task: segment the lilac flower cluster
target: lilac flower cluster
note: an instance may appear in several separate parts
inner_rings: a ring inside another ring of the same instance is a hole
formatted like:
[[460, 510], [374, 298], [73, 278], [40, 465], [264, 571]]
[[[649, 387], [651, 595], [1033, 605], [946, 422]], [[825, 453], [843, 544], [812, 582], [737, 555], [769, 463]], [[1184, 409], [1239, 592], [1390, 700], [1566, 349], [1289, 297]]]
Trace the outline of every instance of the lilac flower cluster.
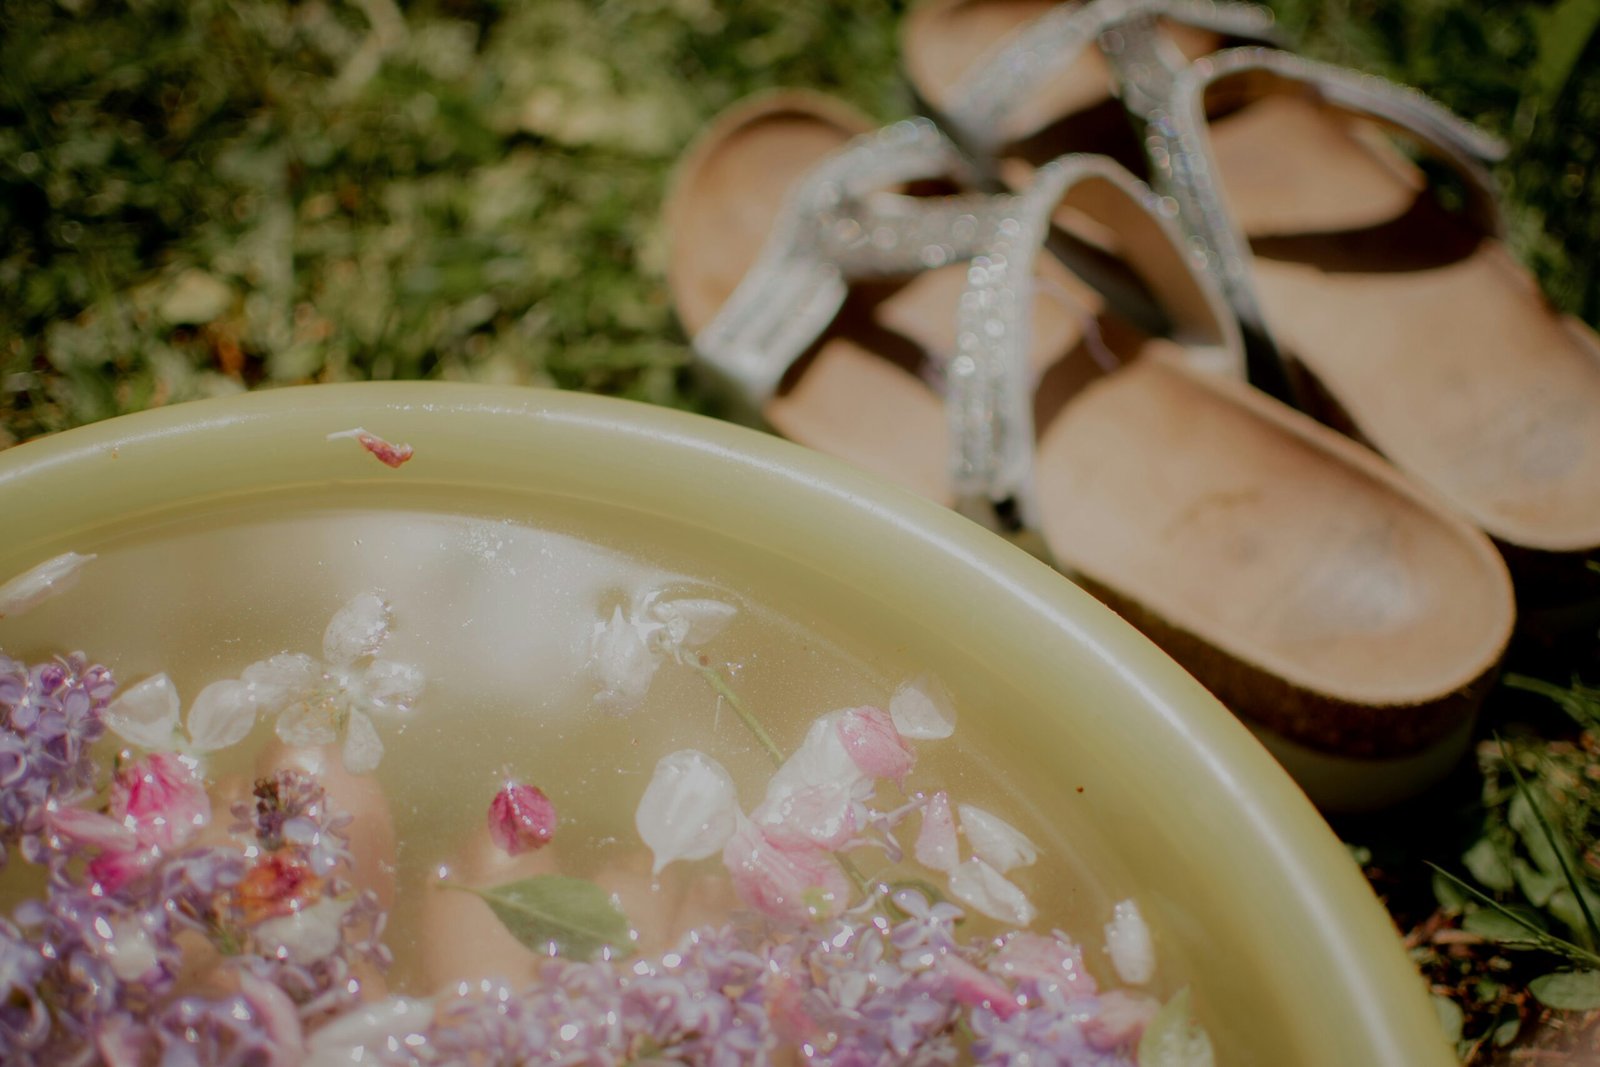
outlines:
[[957, 941], [954, 928], [962, 911], [903, 890], [894, 900], [909, 916], [896, 924], [863, 909], [813, 928], [756, 920], [695, 931], [674, 951], [654, 960], [548, 961], [535, 985], [520, 991], [485, 983], [441, 997], [426, 1028], [366, 1046], [385, 1066], [416, 1067], [451, 1064], [491, 1067], [544, 1063], [580, 1063], [608, 1067], [654, 1061], [723, 1065], [801, 1061], [831, 1067], [952, 1064], [963, 1058], [984, 1064], [1061, 1064], [1079, 1067], [1133, 1067], [1138, 1039], [1158, 1006], [1151, 998], [1123, 993], [1099, 994], [1076, 945], [1060, 934], [1050, 937], [1021, 933], [997, 940]]
[[[0, 655], [0, 846], [43, 870], [44, 896], [21, 901], [0, 924], [0, 1062], [17, 1067], [102, 1062], [118, 1067], [218, 1064], [257, 1067], [294, 1061], [303, 1052], [305, 1030], [359, 1003], [358, 963], [387, 966], [382, 914], [374, 894], [356, 894], [341, 875], [350, 865], [348, 818], [329, 811], [324, 790], [309, 776], [288, 770], [260, 783], [245, 831], [256, 846], [199, 844], [187, 822], [196, 789], [175, 757], [159, 754], [119, 762], [114, 776], [90, 757], [90, 748], [105, 732], [105, 708], [116, 686], [108, 672], [75, 656], [28, 668]], [[312, 925], [309, 936], [292, 924], [267, 938], [269, 922], [241, 907], [247, 885], [259, 891], [251, 903], [270, 910], [279, 886], [267, 860], [305, 874], [303, 903], [325, 908], [323, 929]], [[129, 850], [151, 816], [164, 831]], [[137, 856], [138, 863], [107, 864], [122, 856]]]
[[46, 815], [51, 803], [69, 804], [92, 784], [95, 770], [88, 749], [105, 731], [103, 711], [116, 685], [106, 668], [90, 665], [79, 653], [29, 668], [0, 654], [0, 868], [4, 865], [10, 850], [17, 847], [28, 862], [41, 863], [45, 858]]

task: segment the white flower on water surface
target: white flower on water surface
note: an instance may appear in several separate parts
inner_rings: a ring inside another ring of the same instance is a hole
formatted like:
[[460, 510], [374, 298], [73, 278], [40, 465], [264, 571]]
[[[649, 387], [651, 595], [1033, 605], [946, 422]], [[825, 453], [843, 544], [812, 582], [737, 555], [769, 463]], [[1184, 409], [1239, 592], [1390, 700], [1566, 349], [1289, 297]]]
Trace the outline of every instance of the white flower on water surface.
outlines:
[[1112, 920], [1105, 928], [1106, 948], [1119, 977], [1128, 984], [1141, 985], [1150, 981], [1154, 974], [1156, 963], [1152, 936], [1136, 902], [1130, 899], [1119, 903], [1114, 907]]
[[379, 595], [369, 592], [352, 598], [331, 620], [323, 636], [324, 663], [300, 653], [279, 654], [246, 667], [240, 678], [221, 680], [205, 687], [191, 705], [186, 728], [180, 728], [180, 699], [168, 675], [157, 674], [130, 687], [107, 707], [106, 723], [123, 738], [153, 751], [176, 750], [198, 754], [232, 746], [249, 734], [259, 714], [281, 712], [275, 729], [285, 743], [298, 746], [323, 745], [343, 739], [342, 758], [346, 770], [359, 774], [375, 770], [384, 749], [370, 716], [408, 710], [423, 689], [424, 677], [417, 667], [377, 658], [390, 630], [391, 610]]
[[734, 784], [726, 769], [712, 757], [691, 748], [671, 753], [660, 760], [641, 799], [636, 814], [636, 825], [642, 839], [654, 854], [653, 875], [673, 861], [702, 859], [720, 851], [734, 832], [740, 815]]
[[425, 680], [420, 668], [378, 657], [391, 629], [392, 610], [376, 592], [356, 596], [336, 613], [323, 634], [322, 663], [304, 654], [284, 653], [254, 664], [244, 670], [241, 681], [271, 695], [262, 710], [280, 712], [275, 731], [287, 745], [316, 746], [342, 741], [341, 756], [345, 769], [354, 774], [369, 773], [377, 767], [384, 750], [372, 717], [407, 711], [422, 692]]
[[1037, 848], [1024, 834], [998, 817], [970, 804], [960, 804], [958, 808], [962, 830], [977, 857], [983, 860], [996, 870], [1005, 873], [1017, 867], [1032, 865], [1038, 858]]
[[352, 903], [334, 898], [326, 898], [306, 908], [260, 922], [251, 932], [263, 953], [306, 966], [310, 966], [332, 955], [343, 943], [342, 922]]
[[1023, 891], [982, 859], [972, 858], [959, 865], [950, 875], [949, 886], [952, 896], [985, 915], [1020, 928], [1029, 926], [1038, 913]]
[[658, 667], [669, 658], [682, 662], [687, 653], [706, 644], [725, 628], [738, 609], [717, 599], [689, 597], [665, 598], [659, 588], [640, 596], [625, 613], [620, 606], [614, 609], [610, 619], [596, 623], [592, 636], [590, 663], [601, 686], [595, 698], [598, 704], [618, 712], [633, 712], [643, 701]]

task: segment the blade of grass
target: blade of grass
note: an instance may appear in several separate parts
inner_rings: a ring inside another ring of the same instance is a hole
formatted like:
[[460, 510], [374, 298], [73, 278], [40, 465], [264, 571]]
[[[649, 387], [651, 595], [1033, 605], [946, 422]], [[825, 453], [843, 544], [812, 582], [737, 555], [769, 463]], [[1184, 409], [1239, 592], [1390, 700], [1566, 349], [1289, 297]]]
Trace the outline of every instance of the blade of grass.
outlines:
[[1512, 776], [1518, 791], [1523, 795], [1539, 826], [1556, 856], [1564, 877], [1576, 898], [1586, 924], [1591, 948], [1600, 944], [1600, 928], [1590, 907], [1585, 892], [1585, 888], [1578, 880], [1569, 861], [1566, 841], [1558, 836], [1546, 818], [1542, 806], [1532, 792], [1503, 740], [1496, 733], [1495, 740], [1499, 747], [1501, 756]]
[[1451, 883], [1483, 905], [1495, 911], [1528, 931], [1531, 936], [1525, 941], [1503, 941], [1502, 943], [1532, 945], [1568, 958], [1574, 962], [1591, 966], [1600, 965], [1600, 956], [1566, 940], [1541, 929], [1469, 883], [1436, 864], [1429, 862], [1428, 866]]

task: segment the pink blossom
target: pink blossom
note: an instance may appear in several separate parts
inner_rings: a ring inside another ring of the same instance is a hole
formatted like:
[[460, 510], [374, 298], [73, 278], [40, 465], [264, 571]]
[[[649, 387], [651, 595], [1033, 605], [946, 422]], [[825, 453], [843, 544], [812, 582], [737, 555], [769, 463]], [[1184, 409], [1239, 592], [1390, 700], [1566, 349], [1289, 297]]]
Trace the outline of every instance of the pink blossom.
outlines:
[[267, 1067], [289, 1067], [302, 1061], [304, 1054], [303, 1032], [296, 1005], [278, 986], [261, 978], [245, 967], [239, 970], [240, 993], [254, 1014], [268, 1040]]
[[820, 848], [837, 851], [855, 838], [859, 829], [853, 798], [847, 788], [831, 783], [803, 787], [765, 801], [751, 814], [768, 839], [781, 848]]
[[1096, 981], [1084, 967], [1081, 947], [1062, 936], [1046, 936], [1024, 932], [1009, 935], [989, 963], [992, 972], [1013, 982], [1029, 982], [1053, 986], [1063, 990], [1069, 998], [1094, 995], [1098, 988]]
[[160, 850], [153, 845], [105, 852], [90, 861], [87, 867], [87, 873], [91, 881], [98, 884], [105, 893], [115, 893], [154, 867], [160, 858]]
[[850, 884], [828, 850], [809, 845], [779, 844], [770, 839], [760, 825], [741, 818], [737, 829], [724, 848], [723, 858], [737, 893], [746, 904], [770, 917], [800, 921], [834, 916], [843, 910], [849, 900]]
[[210, 820], [210, 801], [191, 761], [170, 753], [158, 752], [125, 763], [117, 770], [112, 783], [109, 806], [111, 815], [132, 829], [141, 845], [169, 849], [182, 845]]
[[51, 832], [72, 842], [104, 850], [130, 850], [136, 846], [137, 839], [133, 831], [121, 821], [105, 814], [74, 807], [52, 809], [45, 818]]
[[1158, 1012], [1160, 1004], [1151, 997], [1120, 990], [1112, 990], [1099, 997], [1100, 1011], [1083, 1022], [1082, 1031], [1091, 1046], [1100, 1051], [1110, 1051], [1135, 1047], [1147, 1026]]
[[538, 849], [549, 843], [556, 831], [557, 815], [553, 804], [542, 790], [530, 785], [508, 782], [493, 798], [488, 811], [487, 822], [491, 838], [501, 850], [513, 856]]
[[872, 778], [888, 778], [901, 785], [915, 763], [915, 753], [902, 737], [889, 713], [880, 708], [868, 706], [844, 710], [836, 721], [841, 743], [861, 771]]
[[944, 955], [940, 961], [940, 967], [949, 984], [949, 993], [960, 1003], [969, 1007], [986, 1006], [1003, 1020], [1009, 1018], [1020, 1009], [1016, 996], [992, 975], [984, 972], [957, 955]]

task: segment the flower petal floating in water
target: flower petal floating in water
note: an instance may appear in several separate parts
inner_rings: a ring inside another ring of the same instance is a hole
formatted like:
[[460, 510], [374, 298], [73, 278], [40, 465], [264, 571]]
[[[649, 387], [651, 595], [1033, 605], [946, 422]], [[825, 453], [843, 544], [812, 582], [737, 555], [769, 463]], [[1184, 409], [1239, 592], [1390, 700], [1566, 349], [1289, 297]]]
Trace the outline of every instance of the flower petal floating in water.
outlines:
[[424, 1040], [435, 1011], [432, 1001], [401, 997], [390, 997], [377, 1003], [365, 1005], [322, 1026], [311, 1035], [307, 1043], [308, 1056], [301, 1067], [347, 1067], [377, 1058], [383, 1049], [409, 1047], [407, 1039]]
[[74, 552], [66, 552], [44, 562], [0, 585], [0, 618], [25, 612], [51, 597], [67, 590], [75, 583], [82, 568], [97, 558], [94, 554], [84, 555]]
[[949, 985], [949, 994], [962, 1004], [969, 1007], [986, 1006], [1002, 1019], [1008, 1019], [1021, 1009], [1017, 999], [1005, 985], [996, 978], [956, 955], [946, 954], [940, 958], [940, 967]]
[[950, 877], [949, 886], [952, 896], [988, 917], [1020, 927], [1028, 927], [1038, 912], [1022, 891], [982, 859], [974, 858], [960, 864]]
[[843, 911], [848, 902], [851, 885], [830, 852], [816, 847], [779, 847], [754, 823], [740, 817], [737, 829], [724, 848], [723, 858], [736, 891], [747, 905], [772, 918], [803, 921], [834, 916]]
[[1136, 902], [1130, 899], [1118, 903], [1114, 908], [1112, 921], [1106, 926], [1106, 947], [1118, 976], [1125, 982], [1135, 985], [1145, 984], [1153, 977], [1155, 969], [1155, 955], [1152, 936]]
[[173, 748], [176, 741], [180, 710], [180, 700], [174, 685], [165, 673], [160, 673], [129, 687], [106, 707], [104, 716], [106, 724], [124, 739], [147, 749], [166, 750]]
[[60, 807], [48, 811], [46, 817], [47, 826], [51, 832], [74, 843], [109, 851], [124, 851], [137, 847], [138, 840], [132, 828], [119, 819], [103, 814], [76, 807]]
[[1033, 864], [1038, 858], [1037, 848], [1025, 835], [1005, 821], [975, 806], [961, 803], [958, 808], [962, 830], [975, 854], [1003, 874], [1015, 868]]
[[638, 805], [635, 822], [641, 837], [655, 855], [653, 873], [659, 873], [667, 864], [682, 859], [694, 860], [708, 857], [721, 850], [735, 831], [740, 816], [734, 784], [721, 763], [699, 751], [690, 749], [671, 753], [659, 761]]
[[778, 798], [764, 802], [755, 809], [751, 816], [771, 841], [781, 847], [817, 847], [829, 850], [840, 850], [852, 841], [860, 828], [855, 811], [857, 804], [848, 790], [833, 782], [782, 793]]
[[549, 843], [555, 833], [557, 822], [555, 807], [543, 791], [533, 786], [508, 781], [492, 800], [487, 813], [488, 830], [494, 843], [509, 855], [514, 856], [538, 849]]
[[909, 740], [934, 740], [948, 738], [955, 731], [956, 715], [954, 705], [942, 684], [930, 676], [922, 675], [900, 686], [892, 696], [889, 707], [889, 713], [900, 734]]
[[946, 873], [953, 873], [960, 862], [956, 828], [947, 793], [939, 790], [929, 798], [923, 810], [921, 827], [914, 848], [914, 856], [918, 862], [929, 868]]
[[191, 761], [170, 753], [157, 752], [129, 762], [118, 769], [112, 781], [109, 804], [110, 814], [132, 829], [140, 845], [171, 849], [184, 843], [209, 822], [211, 810], [209, 797]]
[[398, 468], [414, 456], [414, 448], [408, 444], [398, 444], [392, 443], [360, 427], [334, 432], [327, 435], [326, 439], [330, 441], [345, 439], [354, 439], [366, 450], [390, 468]]
[[889, 779], [901, 785], [915, 763], [915, 753], [902, 737], [888, 713], [877, 707], [859, 707], [841, 712], [836, 723], [841, 742], [861, 771], [869, 777]]
[[710, 598], [679, 598], [657, 601], [651, 606], [650, 614], [664, 626], [663, 641], [668, 647], [685, 649], [698, 648], [715, 638], [727, 625], [738, 612], [733, 605]]
[[608, 622], [597, 624], [592, 638], [591, 662], [602, 686], [595, 699], [600, 705], [619, 712], [633, 711], [642, 702], [660, 662], [659, 658], [652, 652], [639, 628], [623, 614], [618, 606]]
[[369, 592], [355, 596], [336, 612], [324, 632], [323, 641], [324, 660], [333, 665], [350, 665], [358, 659], [375, 655], [388, 636], [392, 614], [387, 603], [375, 593]]
[[160, 965], [160, 957], [149, 933], [135, 918], [120, 918], [109, 923], [113, 932], [105, 947], [106, 957], [114, 974], [124, 982], [135, 982], [145, 977]]
[[349, 772], [356, 775], [371, 773], [379, 764], [385, 748], [370, 717], [361, 711], [352, 709], [348, 713], [341, 755], [343, 766]]
[[326, 897], [308, 908], [262, 922], [253, 929], [252, 934], [264, 953], [305, 966], [309, 966], [327, 958], [337, 951], [343, 939], [342, 926], [344, 916], [351, 906], [349, 902]]
[[188, 727], [192, 748], [198, 751], [213, 751], [228, 747], [241, 741], [252, 729], [262, 705], [261, 693], [248, 681], [230, 679], [215, 682], [205, 687], [195, 699], [188, 716]]

